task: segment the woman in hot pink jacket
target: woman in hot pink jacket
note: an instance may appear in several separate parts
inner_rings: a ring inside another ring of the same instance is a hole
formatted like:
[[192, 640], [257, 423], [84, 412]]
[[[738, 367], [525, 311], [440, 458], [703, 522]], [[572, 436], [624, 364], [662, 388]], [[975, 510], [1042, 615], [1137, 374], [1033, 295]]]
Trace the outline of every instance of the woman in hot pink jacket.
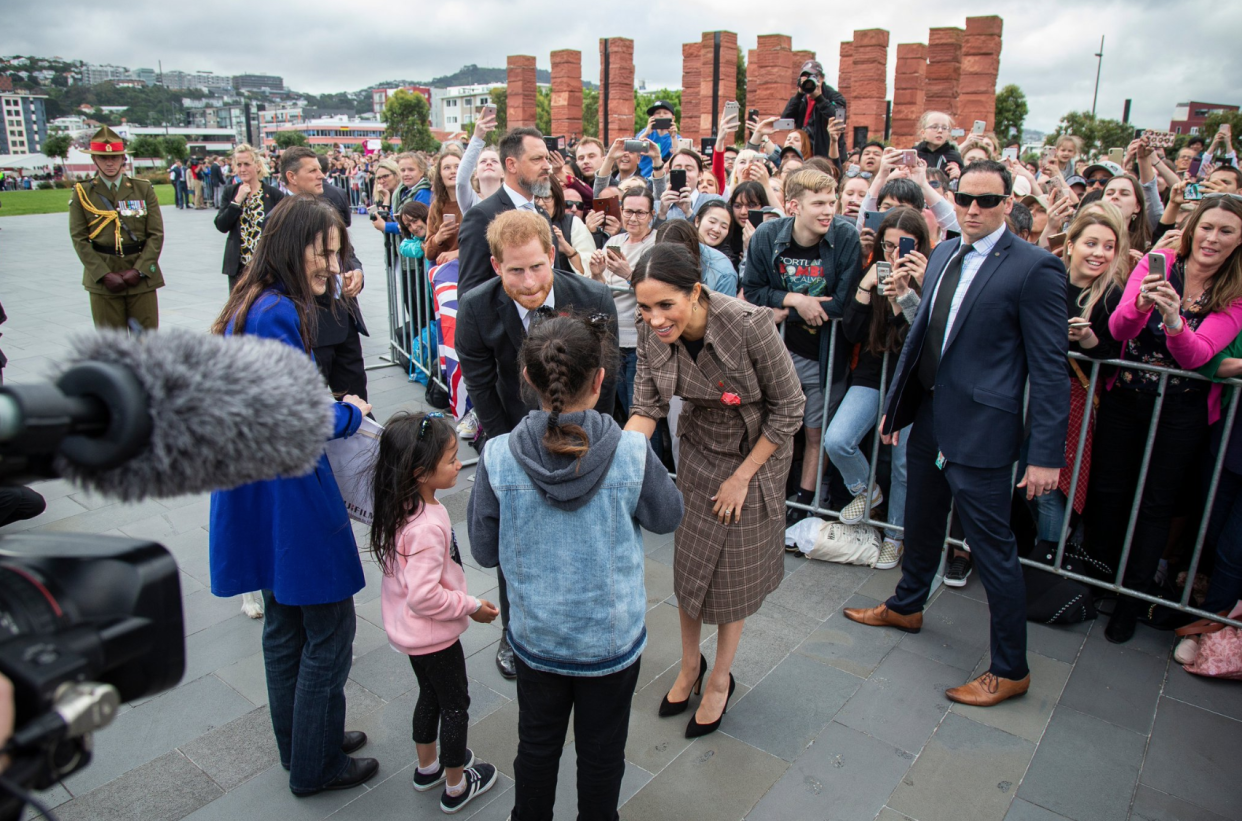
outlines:
[[[381, 609], [384, 626], [392, 648], [408, 655], [421, 690], [413, 715], [413, 736], [419, 761], [413, 777], [413, 787], [423, 792], [445, 783], [440, 809], [453, 814], [494, 785], [498, 774], [492, 765], [476, 761], [466, 746], [469, 699], [464, 653], [459, 638], [472, 620], [488, 624], [499, 614], [495, 604], [467, 595], [465, 576], [449, 515], [435, 497], [436, 491], [454, 487], [460, 468], [456, 430], [440, 412], [415, 415], [400, 414], [389, 421], [381, 437], [374, 478], [374, 519], [371, 532], [371, 549], [384, 574], [381, 586]], [[437, 734], [441, 751], [437, 757]]]
[[[1205, 457], [1209, 424], [1219, 417], [1219, 385], [1193, 378], [1125, 367], [1100, 403], [1087, 504], [1087, 540], [1094, 555], [1114, 565], [1119, 562], [1152, 417], [1159, 395], [1163, 395], [1129, 558], [1121, 581], [1127, 589], [1154, 593], [1154, 578], [1180, 494], [1198, 480], [1195, 472]], [[1206, 197], [1185, 225], [1178, 250], [1155, 250], [1134, 269], [1108, 328], [1123, 345], [1122, 359], [1173, 370], [1191, 370], [1203, 365], [1232, 342], [1242, 328], [1242, 200], [1233, 194]], [[1142, 604], [1138, 599], [1122, 597], [1104, 633], [1111, 642], [1126, 642], [1132, 637]], [[1152, 271], [1153, 257], [1164, 263]]]

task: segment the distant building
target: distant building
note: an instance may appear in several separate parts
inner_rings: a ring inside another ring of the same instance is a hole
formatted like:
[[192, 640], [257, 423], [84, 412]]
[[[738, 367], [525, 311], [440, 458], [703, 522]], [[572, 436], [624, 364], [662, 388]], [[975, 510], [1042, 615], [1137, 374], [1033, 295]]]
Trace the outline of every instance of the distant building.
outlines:
[[479, 109], [490, 104], [491, 85], [471, 85], [446, 88], [434, 97], [440, 118], [432, 117], [431, 126], [450, 132], [463, 130], [466, 124], [476, 122]]
[[184, 127], [142, 127], [124, 124], [115, 127], [116, 132], [128, 142], [140, 136], [164, 137], [169, 136], [181, 136], [186, 139], [190, 154], [194, 156], [202, 156], [207, 154], [222, 155], [230, 153], [238, 142], [237, 134], [230, 128]]
[[431, 87], [415, 86], [402, 86], [390, 88], [378, 88], [372, 89], [372, 109], [377, 119], [381, 116], [389, 96], [399, 89], [421, 94], [430, 106], [432, 98], [432, 91]]
[[185, 110], [186, 126], [195, 129], [228, 129], [234, 132], [239, 143], [246, 140], [246, 126], [245, 109], [242, 105], [234, 104], [232, 105], [210, 105], [191, 108]]
[[132, 76], [136, 79], [141, 80], [145, 85], [149, 86], [156, 85], [158, 80], [158, 74], [154, 69], [148, 68], [139, 68], [132, 71]]
[[191, 73], [173, 70], [162, 73], [162, 85], [171, 90], [202, 89], [210, 90], [227, 89], [232, 87], [232, 77], [225, 75], [217, 75], [211, 72], [199, 72]]
[[65, 116], [54, 119], [48, 123], [48, 132], [53, 135], [64, 133], [74, 136], [88, 131], [88, 125], [85, 118], [77, 116]]
[[46, 95], [17, 92], [0, 93], [0, 111], [3, 115], [3, 129], [0, 129], [0, 154], [27, 154], [40, 152], [43, 144], [48, 136], [48, 130], [45, 105]]
[[[263, 145], [268, 146], [275, 145], [275, 135], [281, 131], [299, 131], [305, 135], [310, 145], [361, 147], [369, 140], [384, 140], [385, 124], [376, 122], [341, 117], [315, 119], [288, 125], [271, 124], [262, 127]], [[388, 140], [395, 144], [399, 144], [399, 140]]]
[[285, 86], [281, 76], [249, 74], [242, 74], [232, 77], [233, 88], [238, 91], [283, 91]]
[[94, 85], [114, 80], [122, 80], [131, 78], [129, 68], [108, 64], [96, 65], [82, 64], [80, 74], [82, 83], [88, 85]]
[[[1178, 134], [1200, 135], [1207, 117], [1213, 114], [1226, 112], [1235, 113], [1239, 111], [1239, 106], [1234, 105], [1196, 102], [1180, 103], [1176, 106], [1168, 129]], [[1214, 135], [1203, 135], [1209, 137]]]
[[0, 92], [12, 92], [13, 87], [11, 78], [6, 75], [0, 75]]

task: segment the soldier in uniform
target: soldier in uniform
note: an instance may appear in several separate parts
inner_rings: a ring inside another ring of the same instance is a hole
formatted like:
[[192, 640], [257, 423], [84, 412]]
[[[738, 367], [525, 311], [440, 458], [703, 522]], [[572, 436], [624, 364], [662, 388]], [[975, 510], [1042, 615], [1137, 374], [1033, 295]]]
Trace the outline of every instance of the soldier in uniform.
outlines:
[[158, 328], [158, 306], [156, 290], [165, 284], [158, 264], [164, 236], [162, 216], [152, 183], [124, 175], [125, 149], [123, 141], [111, 128], [104, 126], [92, 138], [88, 149], [99, 172], [90, 181], [76, 184], [69, 202], [70, 235], [76, 252], [84, 266], [83, 285], [89, 295], [95, 327], [127, 328], [130, 319], [136, 320], [144, 329]]

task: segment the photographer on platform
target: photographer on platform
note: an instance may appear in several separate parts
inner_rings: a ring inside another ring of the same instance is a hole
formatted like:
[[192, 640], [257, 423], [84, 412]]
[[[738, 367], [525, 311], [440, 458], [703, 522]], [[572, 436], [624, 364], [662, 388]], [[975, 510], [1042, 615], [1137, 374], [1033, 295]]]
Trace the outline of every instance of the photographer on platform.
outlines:
[[[801, 69], [798, 84], [798, 91], [788, 102], [781, 117], [795, 120], [795, 125], [808, 133], [812, 144], [809, 151], [804, 149], [803, 154], [829, 158], [829, 127], [833, 119], [839, 114], [843, 117], [846, 100], [836, 89], [824, 83], [824, 73], [822, 65], [818, 61], [812, 60], [804, 63]], [[838, 145], [838, 157], [846, 153], [845, 137], [841, 134]]]

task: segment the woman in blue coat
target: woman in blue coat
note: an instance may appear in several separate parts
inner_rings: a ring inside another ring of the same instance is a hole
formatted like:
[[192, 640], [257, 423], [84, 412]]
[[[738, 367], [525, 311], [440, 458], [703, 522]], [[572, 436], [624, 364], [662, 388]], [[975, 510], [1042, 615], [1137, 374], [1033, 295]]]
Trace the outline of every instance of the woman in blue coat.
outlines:
[[[325, 455], [310, 475], [292, 478], [277, 478], [211, 494], [210, 558], [212, 593], [223, 598], [261, 589], [265, 610], [263, 645], [270, 710], [282, 765], [290, 771], [290, 790], [299, 796], [360, 785], [378, 771], [378, 761], [348, 756], [366, 742], [365, 734], [344, 732], [345, 708], [344, 686], [351, 667], [356, 622], [353, 597], [365, 584], [350, 519]], [[253, 258], [211, 330], [226, 335], [241, 333], [278, 339], [311, 355], [317, 309], [314, 300], [340, 272], [340, 259], [349, 255], [349, 234], [334, 207], [312, 196], [286, 197], [269, 215]], [[336, 404], [332, 438], [348, 437], [357, 431], [370, 406], [353, 395]]]

